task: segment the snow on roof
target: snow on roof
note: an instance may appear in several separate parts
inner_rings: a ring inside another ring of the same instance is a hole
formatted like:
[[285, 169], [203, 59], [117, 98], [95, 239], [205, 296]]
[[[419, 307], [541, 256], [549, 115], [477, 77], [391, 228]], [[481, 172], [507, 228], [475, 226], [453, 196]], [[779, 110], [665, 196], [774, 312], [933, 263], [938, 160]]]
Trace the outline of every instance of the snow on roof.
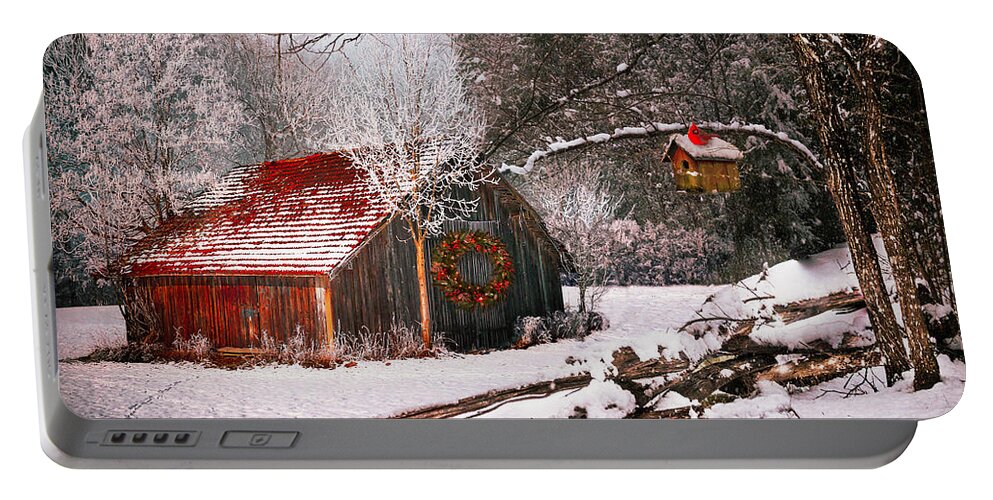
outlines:
[[670, 138], [669, 144], [666, 148], [667, 155], [671, 152], [672, 144], [674, 143], [687, 152], [693, 158], [697, 160], [726, 161], [740, 161], [743, 157], [742, 153], [736, 146], [716, 137], [712, 137], [706, 145], [697, 145], [691, 142], [689, 138], [684, 134], [673, 134]]
[[363, 169], [351, 168], [351, 161], [339, 153], [321, 153], [305, 157], [237, 167], [224, 177], [217, 187], [202, 196], [191, 205], [189, 213], [171, 220], [140, 241], [124, 258], [124, 271], [131, 276], [218, 274], [222, 275], [303, 274], [311, 275], [328, 273], [352, 253], [379, 223], [389, 214], [389, 209], [365, 186]]

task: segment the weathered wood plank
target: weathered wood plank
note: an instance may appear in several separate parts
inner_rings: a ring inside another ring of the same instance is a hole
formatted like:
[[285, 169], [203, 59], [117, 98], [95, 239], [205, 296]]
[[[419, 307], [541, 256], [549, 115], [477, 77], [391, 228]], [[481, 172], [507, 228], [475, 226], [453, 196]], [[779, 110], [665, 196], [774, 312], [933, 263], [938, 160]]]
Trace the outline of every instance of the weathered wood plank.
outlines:
[[324, 342], [326, 334], [326, 319], [323, 312], [325, 307], [323, 294], [318, 294], [318, 281], [315, 277], [282, 276], [156, 276], [136, 279], [135, 286], [147, 289], [154, 308], [159, 318], [160, 339], [170, 345], [178, 332], [186, 339], [200, 331], [214, 346], [246, 348], [259, 345], [263, 329], [280, 341], [287, 341], [298, 323], [316, 343]]

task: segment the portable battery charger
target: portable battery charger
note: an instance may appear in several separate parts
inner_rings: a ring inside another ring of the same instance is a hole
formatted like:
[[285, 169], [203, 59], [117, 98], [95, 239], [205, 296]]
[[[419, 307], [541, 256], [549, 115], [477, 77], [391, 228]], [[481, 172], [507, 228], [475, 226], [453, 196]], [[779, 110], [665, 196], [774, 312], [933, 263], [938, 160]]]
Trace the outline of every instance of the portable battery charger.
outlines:
[[51, 459], [70, 467], [876, 467], [899, 457], [921, 421], [954, 408], [964, 388], [965, 368], [923, 94], [915, 69], [896, 47], [872, 35], [434, 34], [92, 34], [64, 36], [51, 43], [44, 60], [45, 93], [24, 140], [42, 443]]

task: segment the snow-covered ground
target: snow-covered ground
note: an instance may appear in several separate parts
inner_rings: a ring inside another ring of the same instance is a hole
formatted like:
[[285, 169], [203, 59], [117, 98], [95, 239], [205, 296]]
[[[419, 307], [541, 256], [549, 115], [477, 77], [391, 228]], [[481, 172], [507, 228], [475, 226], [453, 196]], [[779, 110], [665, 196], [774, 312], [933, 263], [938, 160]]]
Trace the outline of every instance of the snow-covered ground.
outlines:
[[[651, 342], [687, 321], [693, 315], [693, 305], [700, 303], [718, 287], [680, 286], [663, 288], [651, 287], [613, 288], [605, 296], [602, 308], [611, 323], [611, 329], [593, 334], [584, 341], [572, 340], [537, 346], [524, 350], [505, 350], [482, 355], [454, 355], [437, 359], [414, 359], [385, 362], [363, 362], [352, 368], [317, 369], [294, 366], [270, 366], [237, 370], [204, 367], [189, 363], [135, 364], [110, 362], [88, 363], [68, 361], [60, 364], [61, 391], [68, 408], [83, 417], [261, 418], [292, 417], [381, 417], [432, 404], [448, 402], [483, 392], [572, 374], [592, 368], [587, 364], [568, 364], [565, 359], [610, 360], [612, 351], [623, 345]], [[96, 324], [94, 308], [86, 314], [60, 313], [65, 316], [90, 318], [78, 327], [66, 320], [59, 323], [60, 342], [73, 344], [77, 338], [84, 347], [73, 347], [71, 352], [83, 352], [92, 338], [90, 325]], [[103, 309], [109, 324], [119, 319], [119, 312], [113, 307]], [[565, 288], [567, 301], [575, 301], [576, 290]], [[123, 321], [117, 334], [123, 337]]]
[[[614, 350], [629, 345], [641, 359], [684, 356], [696, 360], [721, 347], [720, 321], [698, 322], [691, 329], [696, 336], [676, 330], [689, 320], [704, 317], [760, 318], [750, 337], [757, 342], [797, 348], [819, 340], [835, 346], [845, 337], [861, 346], [874, 341], [865, 311], [833, 311], [785, 325], [772, 306], [856, 289], [858, 284], [850, 270], [847, 247], [837, 247], [804, 260], [783, 262], [733, 286], [616, 287], [608, 290], [599, 308], [610, 321], [610, 328], [581, 341], [575, 340], [480, 355], [450, 355], [439, 358], [357, 363], [353, 368], [319, 369], [280, 365], [233, 370], [183, 363], [130, 364], [109, 362], [89, 363], [68, 360], [104, 346], [124, 343], [124, 327], [117, 307], [58, 310], [61, 391], [68, 407], [83, 417], [176, 418], [384, 417], [497, 389], [509, 388], [587, 371], [596, 379], [588, 387], [543, 398], [508, 402], [465, 417], [514, 418], [568, 417], [580, 406], [589, 418], [621, 417], [634, 408], [634, 396], [606, 378]], [[852, 382], [847, 376], [799, 391], [769, 382], [760, 382], [758, 395], [710, 407], [699, 416], [707, 418], [757, 418], [780, 417], [824, 418], [925, 418], [939, 416], [953, 407], [964, 390], [965, 364], [940, 355], [942, 382], [927, 391], [911, 392], [912, 373], [890, 389], [877, 380], [878, 392], [865, 383], [860, 392], [846, 397]], [[656, 401], [655, 409], [684, 406], [692, 402], [671, 391]], [[565, 288], [566, 302], [576, 302], [576, 289]], [[876, 379], [884, 379], [881, 369], [874, 369]]]
[[125, 329], [125, 323], [117, 306], [94, 306], [86, 307], [59, 308], [56, 312], [56, 325], [58, 329], [57, 344], [57, 352], [60, 360], [76, 358], [87, 355], [99, 348], [122, 346], [126, 344]]
[[952, 362], [946, 355], [939, 355], [938, 359], [942, 380], [931, 389], [917, 392], [912, 391], [913, 374], [909, 372], [891, 388], [885, 387], [883, 369], [873, 368], [874, 377], [870, 377], [880, 391], [876, 392], [866, 384], [861, 385], [863, 393], [845, 397], [849, 390], [845, 386], [846, 382], [852, 387], [862, 380], [860, 374], [850, 380], [847, 376], [823, 383], [792, 395], [785, 387], [769, 382], [760, 382], [760, 394], [752, 398], [736, 400], [730, 403], [714, 405], [703, 413], [704, 418], [884, 418], [931, 418], [939, 416], [952, 409], [961, 397], [964, 389], [965, 375], [965, 364], [959, 361]]

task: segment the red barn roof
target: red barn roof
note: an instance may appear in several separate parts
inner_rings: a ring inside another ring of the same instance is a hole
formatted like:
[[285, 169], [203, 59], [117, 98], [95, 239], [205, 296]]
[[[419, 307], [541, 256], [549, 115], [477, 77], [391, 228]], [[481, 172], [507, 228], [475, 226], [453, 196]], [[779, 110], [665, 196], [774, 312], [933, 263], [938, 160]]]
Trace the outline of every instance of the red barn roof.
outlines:
[[124, 258], [125, 273], [134, 276], [209, 274], [225, 275], [294, 274], [327, 274], [351, 254], [371, 231], [388, 215], [389, 211], [365, 185], [363, 169], [351, 168], [350, 160], [338, 153], [321, 153], [305, 157], [238, 167], [225, 176], [217, 187], [194, 202], [189, 213], [171, 220], [140, 241]]

